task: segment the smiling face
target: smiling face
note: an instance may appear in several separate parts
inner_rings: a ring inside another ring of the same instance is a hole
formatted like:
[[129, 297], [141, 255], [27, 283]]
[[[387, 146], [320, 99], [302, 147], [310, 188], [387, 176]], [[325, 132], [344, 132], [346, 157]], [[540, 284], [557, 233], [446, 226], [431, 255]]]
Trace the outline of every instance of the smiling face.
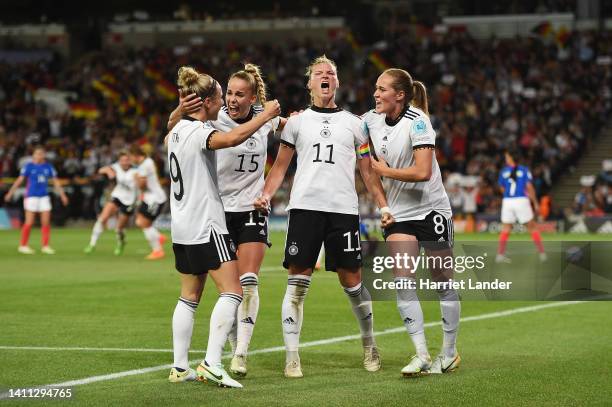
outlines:
[[390, 75], [382, 74], [379, 77], [376, 83], [376, 88], [374, 94], [376, 112], [382, 114], [392, 115], [403, 108], [406, 96], [404, 91], [396, 91], [393, 87], [393, 79]]
[[236, 77], [229, 80], [226, 93], [225, 102], [228, 109], [229, 115], [233, 120], [244, 118], [250, 113], [251, 105], [256, 102], [257, 98], [248, 82], [243, 79]]
[[337, 75], [336, 70], [330, 63], [324, 62], [312, 66], [311, 73], [307, 86], [311, 93], [311, 94], [315, 101], [325, 99], [329, 100], [334, 98], [337, 89], [339, 85], [339, 81]]

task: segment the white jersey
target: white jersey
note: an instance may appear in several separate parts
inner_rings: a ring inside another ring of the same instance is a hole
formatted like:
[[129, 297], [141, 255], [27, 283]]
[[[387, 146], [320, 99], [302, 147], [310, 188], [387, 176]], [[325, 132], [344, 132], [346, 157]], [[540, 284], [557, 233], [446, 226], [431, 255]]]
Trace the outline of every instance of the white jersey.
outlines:
[[[374, 111], [367, 112], [363, 117], [363, 123], [372, 141], [375, 154], [386, 161], [391, 168], [406, 168], [415, 164], [413, 150], [418, 148], [435, 147], [436, 134], [427, 115], [420, 109], [410, 106], [397, 122], [389, 122], [384, 114], [379, 114]], [[384, 181], [386, 194], [391, 212], [396, 221], [423, 220], [431, 211], [436, 211], [448, 218], [452, 216], [449, 200], [443, 185], [440, 169], [434, 153], [432, 164], [432, 174], [429, 181], [421, 182], [406, 182], [390, 179]]]
[[156, 204], [160, 205], [165, 203], [166, 199], [166, 194], [160, 184], [157, 173], [155, 163], [151, 158], [147, 157], [138, 167], [138, 175], [146, 178], [146, 189], [144, 193], [143, 202], [148, 205], [152, 205]]
[[171, 205], [171, 230], [173, 243], [189, 245], [208, 243], [212, 230], [220, 234], [227, 234], [224, 210], [218, 190], [215, 151], [206, 150], [207, 139], [215, 130], [209, 122], [205, 123], [185, 116], [171, 131], [168, 140], [168, 159], [171, 182], [170, 199]]
[[303, 112], [288, 119], [281, 136], [281, 142], [294, 148], [297, 154], [297, 169], [293, 182], [288, 209], [302, 209], [358, 215], [358, 201], [355, 185], [355, 167], [358, 147], [367, 142], [360, 118], [339, 108], [331, 109], [318, 108], [313, 106]]
[[[219, 191], [226, 212], [240, 212], [254, 210], [253, 202], [261, 195], [264, 185], [264, 173], [267, 154], [268, 133], [276, 130], [280, 122], [278, 117], [269, 121], [243, 143], [237, 146], [216, 151]], [[227, 112], [227, 107], [223, 107], [219, 112], [218, 119], [210, 122], [214, 128], [223, 132], [228, 132], [248, 120], [254, 115], [262, 111], [259, 107], [253, 109], [248, 117], [243, 121], [235, 122]]]
[[131, 166], [128, 170], [123, 170], [119, 163], [115, 163], [110, 166], [115, 173], [116, 185], [111, 193], [111, 198], [116, 198], [122, 203], [127, 206], [131, 206], [135, 203], [138, 192], [138, 189], [136, 183], [136, 178], [137, 170]]

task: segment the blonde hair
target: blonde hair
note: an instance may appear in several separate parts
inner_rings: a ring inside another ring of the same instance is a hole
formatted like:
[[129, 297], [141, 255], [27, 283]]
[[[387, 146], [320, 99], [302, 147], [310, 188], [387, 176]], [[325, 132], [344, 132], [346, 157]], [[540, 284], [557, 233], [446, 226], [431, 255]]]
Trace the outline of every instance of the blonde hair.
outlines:
[[419, 81], [414, 81], [409, 73], [403, 69], [395, 68], [389, 68], [382, 73], [388, 75], [393, 79], [391, 86], [397, 92], [402, 91], [406, 94], [404, 105], [411, 104], [420, 109], [427, 114], [429, 114], [428, 109], [427, 91], [425, 85]]
[[[324, 54], [320, 56], [311, 61], [305, 72], [305, 76], [310, 80], [311, 74], [312, 76], [313, 67], [319, 64], [326, 63], [332, 66], [335, 72], [337, 73], [337, 66], [335, 62]], [[311, 103], [314, 103], [314, 99], [312, 95], [312, 91], [310, 91], [311, 99]]]
[[189, 66], [184, 66], [178, 69], [178, 78], [177, 83], [180, 95], [184, 97], [192, 93], [195, 93], [203, 99], [214, 95], [216, 91], [217, 81], [209, 75], [197, 72], [195, 69]]
[[250, 86], [252, 90], [253, 94], [255, 94], [260, 105], [262, 105], [267, 101], [267, 96], [266, 85], [261, 74], [261, 70], [259, 66], [250, 63], [246, 63], [243, 70], [236, 72], [230, 76], [230, 80], [233, 78], [238, 78], [243, 80], [247, 82]]

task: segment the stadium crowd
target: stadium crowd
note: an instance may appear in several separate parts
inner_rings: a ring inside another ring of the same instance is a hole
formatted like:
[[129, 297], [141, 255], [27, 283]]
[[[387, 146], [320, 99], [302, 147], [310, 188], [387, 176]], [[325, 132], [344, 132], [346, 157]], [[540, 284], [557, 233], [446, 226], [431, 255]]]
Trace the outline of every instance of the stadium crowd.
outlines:
[[[475, 201], [466, 211], [498, 214], [501, 200], [496, 183], [505, 148], [520, 149], [525, 163], [531, 168], [538, 197], [544, 196], [558, 177], [573, 164], [606, 123], [612, 110], [611, 32], [607, 31], [567, 33], [563, 38], [545, 38], [538, 36], [501, 40], [477, 41], [464, 32], [423, 35], [398, 31], [391, 38], [373, 45], [362, 45], [351, 36], [338, 35], [324, 45], [310, 42], [257, 45], [204, 45], [136, 50], [111, 50], [90, 54], [73, 63], [63, 62], [56, 58], [16, 65], [0, 61], [0, 177], [15, 177], [36, 143], [44, 145], [61, 178], [69, 180], [68, 192], [80, 197], [71, 201], [70, 216], [93, 218], [105, 185], [95, 178], [96, 169], [113, 161], [116, 152], [132, 143], [138, 143], [150, 153], [166, 177], [168, 172], [161, 143], [168, 115], [177, 103], [175, 81], [178, 66], [190, 64], [224, 82], [246, 60], [261, 65], [271, 96], [280, 100], [285, 115], [309, 105], [303, 69], [313, 57], [325, 53], [338, 63], [340, 80], [339, 101], [350, 111], [360, 115], [373, 107], [373, 87], [380, 70], [387, 66], [403, 67], [428, 86], [432, 122], [437, 131], [438, 160], [447, 180], [454, 179], [457, 185], [447, 185], [451, 191], [458, 186], [461, 195]], [[269, 148], [271, 161], [278, 143], [272, 138]], [[67, 95], [68, 107], [62, 104], [60, 91]], [[52, 89], [42, 96], [41, 89]], [[466, 209], [457, 203], [454, 209]]]

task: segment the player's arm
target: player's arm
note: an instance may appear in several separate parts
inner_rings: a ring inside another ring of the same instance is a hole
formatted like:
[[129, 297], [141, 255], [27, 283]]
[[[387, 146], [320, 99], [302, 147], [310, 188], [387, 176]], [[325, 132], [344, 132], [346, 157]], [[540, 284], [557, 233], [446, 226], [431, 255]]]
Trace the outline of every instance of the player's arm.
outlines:
[[147, 188], [147, 180], [146, 176], [144, 176], [138, 173], [137, 172], [134, 176], [135, 178], [136, 185], [143, 193]]
[[5, 201], [8, 202], [11, 200], [12, 196], [14, 193], [21, 185], [25, 179], [25, 176], [21, 175], [14, 181], [14, 182], [7, 193], [6, 194], [4, 198]]
[[266, 179], [262, 195], [255, 201], [254, 205], [257, 210], [267, 213], [270, 207], [270, 199], [276, 192], [283, 182], [285, 175], [293, 157], [295, 151], [294, 148], [288, 145], [281, 143], [276, 159]]
[[115, 172], [111, 167], [112, 166], [103, 166], [105, 167], [101, 167], [97, 172], [101, 175], [106, 175], [109, 179], [113, 179], [116, 177], [116, 173]]
[[200, 108], [203, 103], [200, 97], [199, 98], [197, 94], [193, 93], [183, 97], [179, 97], [179, 104], [172, 112], [169, 117], [167, 125], [167, 129], [170, 130], [178, 123], [183, 115], [188, 115], [197, 112]]
[[57, 194], [61, 195], [60, 196], [61, 201], [64, 206], [68, 205], [69, 200], [58, 178], [53, 176], [52, 180], [54, 188]]
[[222, 132], [216, 131], [210, 134], [207, 140], [207, 150], [217, 150], [236, 146], [244, 142], [260, 128], [268, 122], [280, 114], [280, 103], [276, 100], [265, 102], [263, 112], [257, 115], [252, 119], [247, 122], [240, 125], [228, 132]]
[[387, 227], [394, 222], [393, 218], [390, 211], [380, 177], [372, 170], [369, 157], [364, 157], [361, 159], [357, 160], [360, 173], [364, 183], [369, 192], [374, 198], [377, 205], [381, 212], [381, 223], [383, 227]]
[[435, 151], [434, 147], [427, 146], [429, 147], [415, 148], [413, 153], [415, 163], [411, 166], [403, 168], [391, 168], [383, 159], [371, 159], [371, 165], [374, 172], [381, 176], [405, 182], [424, 182], [430, 180], [432, 173], [432, 169], [433, 155]]

